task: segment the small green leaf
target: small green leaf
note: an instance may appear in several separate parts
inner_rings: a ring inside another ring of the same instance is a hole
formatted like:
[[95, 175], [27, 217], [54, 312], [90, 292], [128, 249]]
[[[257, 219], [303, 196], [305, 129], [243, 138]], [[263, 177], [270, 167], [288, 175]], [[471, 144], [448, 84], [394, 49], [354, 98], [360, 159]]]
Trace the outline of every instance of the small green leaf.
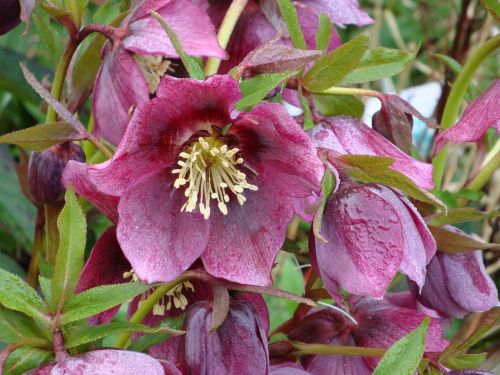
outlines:
[[6, 308], [0, 305], [0, 341], [8, 343], [14, 342], [26, 338], [44, 338], [44, 336], [40, 329], [33, 320], [24, 314]]
[[[143, 352], [147, 349], [152, 346], [160, 343], [166, 340], [172, 336], [171, 334], [163, 333], [151, 333], [149, 334], [145, 334], [135, 339], [127, 349], [131, 351]], [[174, 330], [181, 330], [184, 318], [181, 316], [174, 318], [168, 318], [162, 322], [162, 327], [168, 327]]]
[[395, 75], [401, 72], [409, 63], [413, 61], [416, 55], [416, 52], [410, 53], [395, 49], [391, 49], [379, 47], [377, 48], [367, 50], [357, 66], [344, 77], [338, 84], [344, 86], [378, 80]]
[[150, 327], [142, 324], [130, 322], [112, 322], [112, 323], [88, 327], [82, 326], [68, 330], [65, 334], [65, 347], [69, 349], [74, 347], [101, 339], [105, 337], [126, 332], [143, 333], [161, 333], [169, 337], [178, 335], [182, 335], [185, 331], [180, 331], [169, 327], [165, 325], [161, 325], [157, 327]]
[[303, 88], [299, 87], [298, 94], [299, 94], [299, 98], [303, 108], [304, 114], [304, 129], [307, 130], [312, 129], [314, 126], [314, 121], [312, 115], [312, 114], [309, 103], [307, 99], [303, 94], [302, 89]]
[[492, 16], [496, 21], [500, 21], [500, 4], [498, 0], [481, 0], [481, 2], [485, 8]]
[[150, 289], [156, 285], [152, 284], [134, 283], [130, 283], [118, 284], [99, 286], [85, 291], [72, 297], [65, 306], [65, 310], [62, 321], [65, 324], [81, 319], [85, 319], [115, 306], [121, 304], [130, 300], [134, 297]]
[[327, 51], [330, 41], [332, 32], [332, 24], [330, 18], [324, 13], [319, 14], [318, 29], [316, 36], [316, 49], [318, 50]]
[[283, 20], [286, 25], [288, 30], [294, 47], [300, 49], [307, 49], [306, 42], [301, 28], [298, 19], [297, 12], [291, 0], [278, 0], [278, 3]]
[[4, 368], [5, 374], [14, 375], [19, 375], [24, 374], [31, 369], [39, 367], [41, 364], [51, 357], [52, 353], [48, 351], [32, 347], [22, 347], [13, 352], [9, 357], [6, 362]]
[[345, 115], [360, 119], [364, 111], [364, 105], [362, 101], [355, 96], [347, 95], [316, 94], [313, 94], [313, 100], [319, 111], [325, 116], [334, 116]]
[[453, 370], [459, 370], [477, 368], [486, 360], [487, 353], [478, 353], [476, 354], [462, 354], [455, 356], [446, 358], [442, 363], [444, 366]]
[[191, 78], [194, 79], [201, 80], [205, 79], [205, 76], [203, 70], [200, 65], [196, 59], [186, 54], [183, 49], [180, 41], [176, 33], [158, 13], [152, 10], [151, 12], [152, 17], [156, 19], [161, 25], [165, 31], [173, 46], [175, 50], [179, 56]]
[[328, 242], [321, 234], [321, 229], [323, 213], [326, 206], [327, 200], [333, 193], [336, 187], [337, 183], [336, 178], [332, 171], [327, 167], [324, 174], [322, 181], [322, 187], [321, 202], [314, 216], [312, 225], [313, 231], [314, 236], [324, 242]]
[[19, 311], [33, 318], [46, 326], [48, 317], [45, 315], [46, 309], [44, 303], [36, 291], [20, 278], [17, 276], [0, 268], [0, 304], [9, 309]]
[[457, 208], [449, 210], [447, 215], [441, 214], [437, 214], [426, 218], [427, 222], [435, 226], [440, 226], [460, 223], [465, 222], [477, 221], [491, 218], [495, 218], [500, 216], [500, 211], [483, 212], [474, 208], [466, 207], [464, 208]]
[[417, 368], [423, 356], [425, 345], [426, 333], [429, 323], [429, 319], [427, 316], [420, 325], [413, 331], [396, 342], [384, 355], [375, 369], [372, 375], [412, 375]]
[[36, 151], [41, 151], [54, 145], [68, 141], [81, 140], [85, 139], [86, 136], [75, 130], [73, 126], [66, 122], [55, 122], [53, 123], [48, 123], [27, 128], [0, 136], [0, 143], [7, 144], [13, 144]]
[[368, 47], [368, 37], [364, 35], [359, 35], [350, 41], [344, 44], [330, 53], [318, 59], [310, 70], [306, 74], [303, 78], [301, 84], [308, 90], [314, 92], [321, 92], [341, 82], [350, 72], [359, 67], [360, 61], [364, 55]]
[[283, 81], [295, 74], [294, 72], [285, 72], [287, 73], [271, 74], [262, 74], [241, 82], [240, 87], [243, 97], [240, 101], [237, 102], [236, 107], [239, 110], [247, 109], [252, 107], [261, 101], [266, 95]]
[[59, 247], [57, 253], [53, 277], [51, 283], [51, 301], [55, 311], [62, 312], [65, 304], [73, 294], [83, 266], [84, 260], [84, 254], [86, 239], [86, 222], [85, 217], [72, 188], [68, 188], [65, 197], [66, 203], [57, 220], [57, 224], [60, 235]]
[[433, 56], [437, 58], [437, 59], [445, 64], [452, 70], [454, 74], [458, 75], [461, 72], [462, 68], [461, 64], [457, 61], [451, 57], [446, 55], [440, 54], [433, 54]]

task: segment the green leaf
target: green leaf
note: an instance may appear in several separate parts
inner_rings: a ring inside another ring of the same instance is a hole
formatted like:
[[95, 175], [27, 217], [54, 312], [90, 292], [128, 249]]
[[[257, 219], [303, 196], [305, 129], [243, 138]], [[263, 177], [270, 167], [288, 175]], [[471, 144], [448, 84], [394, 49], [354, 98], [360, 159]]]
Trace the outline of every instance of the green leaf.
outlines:
[[14, 375], [18, 375], [23, 374], [29, 370], [39, 367], [40, 365], [51, 357], [52, 353], [49, 351], [31, 347], [22, 347], [13, 352], [9, 357], [6, 362], [4, 368], [5, 374]]
[[357, 118], [361, 118], [364, 111], [364, 105], [362, 101], [355, 96], [347, 95], [316, 94], [313, 94], [313, 100], [318, 110], [325, 116], [332, 116], [345, 115]]
[[130, 300], [134, 297], [150, 289], [156, 285], [152, 284], [148, 285], [134, 282], [130, 283], [118, 284], [99, 286], [85, 291], [72, 297], [65, 306], [65, 310], [62, 321], [65, 324], [82, 319], [85, 319], [115, 306], [121, 304]]
[[19, 311], [46, 325], [47, 321], [46, 308], [42, 300], [35, 290], [31, 287], [19, 277], [7, 271], [0, 269], [0, 304], [9, 309]]
[[456, 60], [449, 56], [441, 54], [433, 54], [433, 56], [437, 58], [437, 59], [445, 64], [452, 70], [454, 74], [458, 75], [461, 72], [462, 68], [461, 64]]
[[306, 42], [301, 28], [298, 19], [297, 12], [291, 0], [278, 0], [278, 3], [283, 20], [286, 25], [288, 30], [294, 47], [300, 49], [307, 49]]
[[451, 357], [449, 357], [442, 361], [442, 363], [444, 366], [453, 370], [457, 370], [477, 368], [486, 360], [487, 353], [479, 353], [475, 354], [463, 354]]
[[423, 356], [425, 345], [426, 333], [429, 323], [429, 319], [427, 316], [420, 325], [413, 331], [396, 342], [384, 355], [375, 369], [372, 375], [412, 375], [417, 368]]
[[[152, 346], [160, 343], [164, 341], [172, 336], [171, 334], [163, 333], [151, 333], [149, 334], [145, 334], [135, 339], [127, 349], [131, 351], [143, 352], [147, 349]], [[162, 322], [163, 327], [167, 326], [175, 330], [179, 330], [182, 328], [183, 320], [184, 320], [183, 315], [175, 318], [169, 318]]]
[[349, 175], [358, 180], [369, 183], [378, 183], [384, 185], [393, 187], [401, 190], [409, 196], [421, 201], [433, 204], [446, 210], [446, 205], [429, 192], [416, 184], [409, 178], [403, 174], [390, 168], [394, 161], [392, 158], [376, 156], [358, 155], [340, 155], [335, 158], [346, 165]]
[[330, 42], [332, 30], [332, 24], [330, 18], [324, 13], [319, 14], [318, 29], [316, 36], [316, 49], [319, 50], [326, 51], [328, 48]]
[[44, 48], [44, 49], [53, 65], [56, 66], [61, 52], [61, 48], [62, 44], [59, 36], [55, 30], [55, 28], [51, 26], [49, 18], [45, 15], [40, 15], [39, 12], [33, 12], [32, 17], [37, 31], [37, 35], [39, 36]]
[[309, 104], [309, 102], [305, 96], [303, 94], [302, 89], [299, 85], [298, 95], [299, 93], [299, 98], [303, 108], [304, 114], [304, 129], [307, 130], [311, 129], [314, 127], [314, 123], [311, 110]]
[[152, 10], [151, 13], [152, 17], [156, 19], [161, 25], [165, 31], [173, 46], [175, 50], [179, 56], [191, 78], [194, 79], [201, 80], [205, 79], [204, 73], [200, 65], [196, 59], [186, 54], [183, 49], [180, 40], [175, 32], [159, 14]]
[[237, 102], [236, 107], [239, 110], [247, 109], [252, 107], [261, 101], [266, 95], [283, 81], [295, 74], [295, 72], [285, 72], [287, 73], [269, 74], [262, 74], [241, 82], [240, 87], [243, 97], [240, 101]]
[[81, 272], [83, 268], [86, 237], [86, 222], [85, 217], [72, 188], [68, 188], [66, 192], [65, 199], [66, 203], [59, 216], [57, 222], [60, 238], [55, 265], [53, 277], [51, 283], [51, 301], [55, 311], [62, 311], [65, 304], [73, 294]]
[[51, 281], [49, 278], [41, 276], [40, 274], [39, 279], [40, 288], [42, 292], [47, 305], [51, 306]]
[[336, 187], [337, 183], [335, 176], [329, 167], [327, 167], [324, 174], [322, 181], [322, 187], [321, 202], [314, 216], [312, 225], [313, 231], [314, 236], [324, 242], [328, 242], [321, 234], [322, 217], [326, 206], [327, 200], [333, 193]]
[[2, 268], [22, 278], [25, 278], [26, 274], [25, 270], [18, 264], [15, 260], [3, 253], [0, 253], [0, 268]]
[[361, 59], [365, 53], [368, 47], [369, 38], [364, 35], [358, 35], [358, 36], [326, 55], [318, 59], [310, 70], [306, 74], [303, 78], [301, 84], [308, 90], [314, 92], [321, 92], [339, 83], [352, 71], [358, 67]]
[[478, 250], [484, 250], [489, 249], [496, 250], [500, 250], [500, 244], [489, 243], [478, 240], [470, 236], [448, 230], [445, 228], [428, 225], [428, 227], [436, 241], [438, 250], [444, 252], [453, 253], [468, 252]]
[[69, 349], [74, 347], [101, 339], [105, 337], [126, 332], [143, 333], [161, 333], [169, 337], [177, 335], [181, 335], [185, 332], [177, 330], [165, 325], [161, 325], [157, 327], [150, 327], [142, 324], [129, 322], [115, 322], [107, 324], [88, 327], [82, 326], [69, 330], [65, 334], [65, 347]]
[[7, 144], [13, 144], [36, 151], [41, 151], [56, 144], [76, 140], [82, 140], [87, 137], [76, 130], [75, 130], [73, 126], [66, 122], [55, 122], [53, 123], [48, 123], [20, 130], [0, 136], [0, 143]]
[[8, 309], [0, 305], [0, 341], [8, 343], [14, 342], [26, 338], [44, 338], [44, 336], [40, 329], [31, 318], [22, 313]]
[[500, 21], [500, 3], [496, 0], [481, 0], [481, 2], [485, 8], [492, 16], [496, 21]]
[[495, 218], [500, 216], [500, 211], [483, 212], [474, 208], [466, 207], [464, 208], [457, 208], [449, 210], [447, 215], [441, 214], [437, 214], [426, 218], [427, 222], [435, 226], [440, 226], [460, 223], [465, 222], [477, 221], [491, 218]]
[[416, 55], [416, 52], [412, 53], [401, 51], [401, 50], [380, 47], [367, 50], [357, 66], [344, 77], [338, 84], [344, 86], [378, 80], [395, 75], [401, 72], [409, 63], [413, 61]]

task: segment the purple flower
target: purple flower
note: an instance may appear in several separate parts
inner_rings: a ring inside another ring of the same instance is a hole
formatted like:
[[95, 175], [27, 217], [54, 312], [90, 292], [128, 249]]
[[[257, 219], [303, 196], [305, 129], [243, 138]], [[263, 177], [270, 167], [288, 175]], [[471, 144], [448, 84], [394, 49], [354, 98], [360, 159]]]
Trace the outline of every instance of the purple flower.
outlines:
[[181, 372], [175, 368], [175, 366], [165, 361], [160, 361], [141, 353], [128, 351], [109, 349], [91, 351], [79, 356], [73, 357], [69, 357], [57, 363], [43, 366], [28, 373], [34, 375], [72, 375], [76, 374], [83, 375], [106, 375], [110, 374], [131, 375], [141, 374], [156, 375], [181, 375]]
[[[414, 304], [408, 293], [399, 293], [397, 294], [388, 294], [384, 300], [378, 300], [367, 297], [350, 299], [351, 313], [356, 323], [339, 314], [334, 310], [327, 308], [314, 309], [305, 316], [287, 326], [285, 333], [288, 335], [289, 339], [309, 343], [316, 343], [338, 345], [352, 345], [370, 348], [388, 348], [401, 338], [417, 328], [426, 315], [415, 310]], [[304, 369], [316, 375], [331, 374], [359, 375], [370, 374], [377, 364], [378, 359], [365, 357], [355, 357], [322, 355], [304, 357]], [[431, 357], [436, 353], [440, 353], [447, 345], [447, 341], [442, 338], [443, 331], [438, 320], [432, 318], [427, 332], [425, 354]]]
[[478, 142], [489, 128], [495, 128], [500, 134], [500, 107], [498, 104], [498, 99], [500, 95], [500, 79], [497, 79], [489, 89], [469, 104], [462, 117], [454, 126], [439, 133], [436, 137], [436, 153], [440, 151], [443, 146], [449, 142], [459, 143], [464, 142]]
[[178, 56], [161, 25], [149, 15], [152, 10], [158, 12], [176, 32], [180, 39], [186, 53], [196, 56], [211, 56], [225, 58], [226, 54], [218, 44], [214, 27], [209, 18], [200, 8], [188, 0], [147, 0], [140, 3], [121, 24], [120, 28], [115, 31], [112, 44], [107, 44], [103, 50], [103, 61], [95, 83], [93, 99], [93, 113], [95, 117], [95, 134], [117, 145], [124, 133], [130, 118], [130, 111], [136, 106], [149, 100], [149, 94], [155, 90], [160, 78], [169, 69], [169, 63], [161, 57], [174, 58]]
[[422, 287], [424, 283], [427, 265], [436, 251], [436, 244], [425, 223], [409, 200], [394, 190], [381, 185], [373, 184], [364, 185], [341, 181], [338, 191], [328, 198], [323, 214], [321, 232], [327, 243], [319, 239], [312, 240], [313, 265], [322, 279], [327, 290], [334, 296], [338, 295], [338, 284], [351, 293], [365, 296], [382, 297], [390, 282], [397, 272], [402, 272]]
[[2, 12], [0, 16], [0, 35], [5, 34], [14, 28], [22, 21], [27, 23], [26, 28], [25, 35], [29, 27], [29, 19], [33, 10], [35, 6], [35, 0], [2, 0]]
[[[462, 317], [473, 311], [480, 312], [498, 306], [498, 294], [496, 286], [485, 270], [482, 258], [482, 252], [478, 251], [463, 253], [451, 253], [437, 252], [428, 265], [426, 280], [420, 294], [414, 284], [410, 284], [418, 301], [426, 307], [434, 310], [444, 317]], [[456, 228], [447, 226], [449, 229], [463, 233]]]
[[[284, 232], [298, 202], [319, 189], [323, 167], [309, 138], [280, 105], [272, 103], [258, 105], [249, 113], [241, 113], [235, 118], [230, 117], [236, 102], [240, 97], [237, 83], [228, 76], [214, 76], [203, 82], [186, 79], [177, 79], [167, 76], [161, 82], [154, 99], [138, 107], [112, 160], [93, 166], [70, 162], [65, 172], [65, 183], [74, 185], [77, 191], [105, 201], [101, 206], [109, 207], [110, 196], [119, 199], [117, 237], [122, 249], [138, 277], [145, 282], [171, 281], [187, 269], [200, 257], [207, 272], [214, 276], [245, 284], [269, 284], [271, 267], [284, 239]], [[101, 196], [88, 187], [95, 187]]]
[[269, 359], [267, 343], [267, 328], [260, 315], [258, 310], [254, 308], [253, 304], [245, 300], [232, 299], [227, 317], [220, 327], [215, 332], [210, 332], [212, 310], [209, 302], [199, 302], [190, 307], [185, 318], [184, 327], [186, 334], [182, 337], [181, 352], [181, 368], [185, 369], [187, 373], [195, 375], [199, 374], [216, 375], [220, 374], [263, 375], [268, 373], [269, 367]]

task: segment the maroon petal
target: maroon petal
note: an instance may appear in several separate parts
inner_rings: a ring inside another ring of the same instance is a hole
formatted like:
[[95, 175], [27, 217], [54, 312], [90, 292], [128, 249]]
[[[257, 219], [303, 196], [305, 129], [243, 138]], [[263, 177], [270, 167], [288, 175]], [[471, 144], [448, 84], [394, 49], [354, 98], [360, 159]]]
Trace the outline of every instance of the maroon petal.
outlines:
[[[364, 298], [355, 304], [354, 309], [355, 318], [358, 322], [358, 326], [353, 330], [353, 334], [356, 344], [360, 346], [367, 347], [389, 348], [398, 340], [412, 331], [422, 322], [426, 315], [410, 309], [399, 307], [383, 301], [376, 300], [372, 298]], [[425, 353], [438, 353], [444, 350], [448, 343], [445, 339], [442, 338], [443, 330], [438, 320], [431, 318], [428, 330], [427, 329]], [[366, 362], [373, 368], [377, 365], [378, 359], [370, 358], [365, 358]]]
[[118, 147], [112, 161], [105, 166], [90, 168], [89, 177], [102, 191], [112, 195], [119, 195], [133, 182], [145, 175], [172, 163], [178, 156], [180, 146], [196, 131], [204, 128], [209, 130], [211, 125], [224, 126], [231, 121], [230, 114], [233, 110], [235, 104], [241, 97], [237, 82], [228, 76], [213, 76], [204, 81], [198, 81], [186, 79], [178, 79], [167, 76], [162, 79], [157, 90], [157, 97], [137, 108], [134, 114], [121, 143]]
[[496, 128], [500, 134], [500, 107], [498, 104], [498, 99], [500, 95], [500, 81], [498, 78], [489, 89], [469, 104], [462, 117], [454, 126], [439, 133], [436, 138], [436, 153], [440, 151], [443, 146], [449, 142], [459, 143], [464, 142], [478, 142], [489, 128]]
[[140, 69], [128, 52], [121, 48], [117, 47], [112, 49], [105, 57], [95, 82], [93, 101], [93, 112], [95, 121], [94, 128], [94, 132], [98, 137], [102, 137], [111, 142], [117, 145], [120, 141], [127, 127], [130, 117], [129, 113], [132, 107], [136, 106], [145, 102], [149, 99], [149, 92], [148, 85]]
[[[329, 278], [337, 282], [350, 293], [382, 297], [388, 285], [399, 269], [404, 257], [405, 245], [405, 232], [401, 221], [401, 217], [397, 210], [401, 205], [393, 207], [392, 202], [381, 196], [381, 192], [389, 189], [371, 185], [354, 185], [345, 187], [328, 199], [323, 216], [322, 235], [330, 242], [326, 243], [316, 239], [315, 244], [315, 254], [321, 277]], [[336, 290], [330, 292], [336, 294]]]
[[379, 134], [358, 120], [348, 117], [335, 117], [323, 121], [323, 123], [317, 126], [309, 132], [315, 146], [332, 150], [341, 154], [383, 156], [393, 158], [395, 161], [391, 168], [404, 174], [415, 182], [419, 186], [426, 189], [432, 189], [434, 185], [432, 177], [433, 173], [433, 168], [431, 164], [421, 162], [416, 160], [402, 151]]
[[223, 324], [214, 332], [209, 332], [211, 325], [211, 315], [209, 304], [200, 302], [189, 309], [185, 319], [185, 327], [186, 333], [183, 337], [183, 343], [184, 365], [189, 373], [194, 375], [201, 374], [212, 375], [237, 373], [244, 375], [267, 374], [269, 365], [267, 345], [267, 339], [258, 315], [250, 303], [244, 302], [232, 303], [227, 317]]
[[[87, 175], [88, 168], [95, 168], [87, 164], [71, 161], [69, 161], [65, 168], [62, 178], [62, 182], [66, 187], [72, 185], [77, 193], [88, 200], [112, 221], [117, 224], [118, 220], [118, 214], [117, 210], [118, 204], [118, 198], [99, 192], [96, 187], [89, 179]], [[107, 165], [105, 163], [101, 165]]]
[[202, 214], [181, 212], [181, 208], [185, 199], [183, 193], [171, 188], [172, 182], [172, 175], [167, 171], [161, 171], [150, 174], [128, 188], [122, 195], [119, 205], [119, 220], [117, 232], [117, 236], [124, 253], [131, 264], [135, 272], [140, 279], [147, 283], [160, 281], [165, 282], [172, 281], [188, 268], [205, 250], [209, 229], [208, 222], [204, 220]]
[[[116, 238], [116, 227], [113, 226], [105, 231], [97, 241], [92, 249], [89, 257], [83, 269], [80, 279], [76, 288], [76, 293], [80, 293], [91, 288], [101, 285], [123, 283], [129, 281], [124, 279], [123, 274], [131, 269], [131, 265], [124, 256]], [[120, 306], [116, 307], [99, 314], [89, 319], [91, 324], [100, 324], [109, 323], [117, 312]]]
[[146, 1], [137, 9], [128, 25], [128, 35], [123, 41], [124, 47], [139, 54], [154, 55], [162, 55], [168, 57], [179, 57], [164, 30], [158, 21], [150, 16], [150, 11], [154, 10], [160, 14], [176, 33], [180, 40], [183, 48], [187, 54], [195, 56], [210, 56], [224, 58], [228, 55], [218, 44], [215, 29], [208, 15], [190, 1], [185, 0], [155, 1]]
[[364, 26], [373, 23], [373, 21], [367, 13], [360, 8], [357, 0], [338, 0], [334, 1], [324, 0], [300, 0], [300, 3], [307, 5], [314, 9], [316, 9], [318, 13], [326, 13], [333, 23], [342, 26], [350, 24], [360, 26]]

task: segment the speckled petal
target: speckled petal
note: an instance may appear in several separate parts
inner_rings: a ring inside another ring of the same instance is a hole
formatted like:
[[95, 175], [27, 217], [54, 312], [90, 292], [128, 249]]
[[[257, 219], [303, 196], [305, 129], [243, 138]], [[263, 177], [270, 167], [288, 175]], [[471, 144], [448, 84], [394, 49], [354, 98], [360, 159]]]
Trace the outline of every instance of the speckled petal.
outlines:
[[300, 0], [300, 3], [310, 6], [320, 12], [326, 13], [330, 18], [332, 22], [340, 26], [351, 24], [359, 26], [364, 26], [373, 23], [373, 21], [369, 15], [364, 11], [360, 7], [357, 0], [337, 0], [333, 1], [329, 0]]

